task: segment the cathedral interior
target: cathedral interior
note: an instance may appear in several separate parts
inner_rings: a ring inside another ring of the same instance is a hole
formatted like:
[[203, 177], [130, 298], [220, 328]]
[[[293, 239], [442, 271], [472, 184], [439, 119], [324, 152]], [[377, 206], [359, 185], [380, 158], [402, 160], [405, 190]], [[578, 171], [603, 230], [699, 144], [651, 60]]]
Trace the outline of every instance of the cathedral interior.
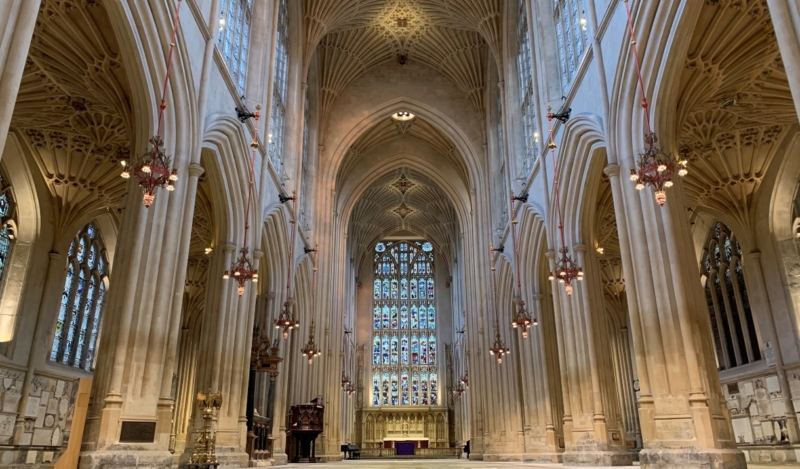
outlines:
[[723, 469], [800, 464], [800, 6], [791, 0], [1, 0], [0, 19], [0, 467], [94, 469], [208, 469], [324, 463], [342, 467], [622, 467]]

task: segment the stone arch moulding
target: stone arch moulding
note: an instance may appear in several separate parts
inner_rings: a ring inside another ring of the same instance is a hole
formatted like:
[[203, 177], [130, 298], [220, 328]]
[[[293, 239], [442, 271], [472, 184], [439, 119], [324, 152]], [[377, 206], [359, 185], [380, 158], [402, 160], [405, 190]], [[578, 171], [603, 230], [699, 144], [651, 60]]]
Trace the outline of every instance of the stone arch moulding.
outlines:
[[482, 153], [477, 150], [465, 131], [449, 117], [430, 105], [417, 101], [401, 97], [389, 101], [375, 107], [367, 112], [367, 116], [351, 127], [350, 131], [336, 142], [330, 155], [330, 159], [323, 169], [322, 180], [335, 181], [338, 172], [351, 146], [366, 132], [380, 121], [401, 110], [408, 111], [431, 123], [450, 139], [464, 160], [466, 164], [469, 181], [464, 181], [471, 187], [481, 187], [483, 164], [480, 157]]
[[[158, 117], [161, 87], [166, 73], [166, 59], [173, 20], [174, 8], [172, 4], [162, 3], [160, 8], [153, 8], [148, 4], [130, 1], [105, 2], [109, 18], [120, 48], [120, 56], [128, 75], [135, 126], [132, 133], [134, 143], [132, 151], [143, 151], [154, 133]], [[175, 166], [179, 167], [188, 160], [188, 156], [179, 156], [193, 154], [198, 130], [194, 116], [196, 109], [194, 91], [194, 82], [191, 77], [191, 68], [187, 61], [189, 56], [184, 37], [179, 29], [172, 65], [163, 132], [175, 138], [165, 138], [167, 151], [175, 157]], [[160, 58], [152, 61], [138, 60], [142, 57]]]
[[[203, 163], [210, 184], [223, 190], [212, 191], [212, 199], [219, 239], [234, 243], [238, 248], [243, 239], [245, 222], [244, 217], [248, 199], [251, 155], [249, 141], [242, 125], [235, 119], [229, 116], [215, 116], [205, 133], [203, 141], [205, 151]], [[258, 198], [254, 195], [250, 208], [250, 225], [252, 233], [256, 232], [256, 221], [260, 219], [260, 211], [258, 207]], [[251, 236], [250, 241], [256, 241]], [[259, 188], [254, 187], [254, 192]]]
[[[541, 293], [541, 282], [550, 281], [546, 278], [539, 278], [540, 267], [539, 263], [543, 257], [539, 250], [540, 246], [547, 246], [545, 220], [542, 209], [538, 204], [526, 203], [519, 210], [517, 217], [518, 223], [519, 263], [520, 280], [523, 287], [523, 297], [527, 293], [531, 296]], [[523, 298], [527, 305], [531, 298]]]
[[40, 244], [46, 245], [52, 242], [50, 234], [51, 228], [42, 223], [42, 215], [50, 210], [50, 195], [38, 171], [32, 172], [19, 141], [13, 132], [9, 132], [5, 148], [0, 150], [2, 154], [2, 165], [14, 195], [16, 206], [17, 229], [15, 231], [16, 241], [6, 268], [6, 280], [2, 282], [0, 294], [0, 345], [13, 341], [20, 326], [20, 316], [26, 303], [38, 309], [38, 300], [25, 301], [29, 276], [35, 273], [30, 268], [33, 258], [33, 247]]
[[466, 188], [461, 188], [461, 195], [457, 186], [441, 176], [437, 168], [423, 161], [418, 161], [410, 155], [397, 155], [390, 164], [374, 168], [369, 173], [368, 177], [363, 178], [350, 192], [338, 195], [337, 212], [346, 215], [340, 218], [345, 230], [354, 206], [364, 192], [376, 181], [387, 174], [405, 167], [422, 172], [437, 184], [447, 195], [459, 215], [459, 222], [463, 226], [467, 226], [469, 222], [469, 216], [471, 204], [465, 193]]
[[[557, 159], [561, 208], [567, 244], [588, 244], [591, 233], [591, 221], [584, 218], [584, 205], [596, 196], [596, 189], [602, 175], [602, 169], [608, 162], [597, 162], [601, 151], [606, 145], [601, 117], [590, 114], [583, 114], [575, 117], [567, 123], [557, 154]], [[560, 235], [558, 231], [558, 214], [556, 213], [555, 198], [551, 194], [550, 211], [554, 215], [548, 224], [548, 236], [560, 243]], [[581, 187], [580, 191], [567, 189], [572, 187]], [[564, 158], [568, 154], [572, 158]]]

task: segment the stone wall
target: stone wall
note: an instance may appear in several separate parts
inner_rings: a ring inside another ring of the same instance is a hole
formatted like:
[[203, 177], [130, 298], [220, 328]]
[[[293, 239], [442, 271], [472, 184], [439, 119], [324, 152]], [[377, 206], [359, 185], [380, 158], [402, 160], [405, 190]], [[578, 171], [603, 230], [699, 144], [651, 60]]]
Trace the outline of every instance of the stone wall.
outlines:
[[[36, 374], [32, 380], [25, 408], [21, 408], [23, 402], [22, 392], [25, 375], [23, 371], [0, 367], [0, 445], [7, 445], [4, 449], [0, 449], [0, 465], [21, 464], [36, 465], [54, 463], [66, 448], [69, 438], [75, 406], [78, 382], [55, 377]], [[16, 424], [19, 415], [25, 417], [20, 426]]]

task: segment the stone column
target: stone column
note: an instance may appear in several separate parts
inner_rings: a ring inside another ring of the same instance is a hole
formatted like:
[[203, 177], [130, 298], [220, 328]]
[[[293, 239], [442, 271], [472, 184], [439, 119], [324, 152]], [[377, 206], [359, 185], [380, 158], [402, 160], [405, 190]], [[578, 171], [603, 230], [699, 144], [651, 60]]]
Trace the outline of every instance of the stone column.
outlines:
[[767, 0], [774, 29], [796, 109], [800, 119], [800, 7], [796, 0]]
[[[223, 403], [217, 415], [216, 428], [217, 457], [223, 465], [246, 465], [248, 460], [244, 445], [246, 432], [246, 400], [250, 361], [255, 285], [248, 284], [244, 296], [238, 296], [235, 279], [223, 279], [223, 272], [238, 254], [237, 245], [229, 243], [224, 246], [220, 253], [212, 254], [207, 283], [206, 306], [204, 310], [201, 344], [197, 360], [197, 378], [195, 384], [195, 392], [222, 392]], [[202, 429], [202, 420], [195, 406], [187, 436]], [[254, 267], [258, 268], [260, 254], [257, 250], [253, 255]], [[191, 448], [187, 447], [180, 460], [186, 460], [191, 454]]]
[[[786, 374], [781, 345], [781, 337], [777, 330], [769, 299], [761, 261], [761, 251], [755, 250], [746, 255], [746, 262], [743, 266], [747, 275], [746, 279], [751, 281], [751, 288], [747, 288], [753, 307], [766, 313], [756, 315], [756, 320], [759, 324], [763, 343], [772, 342], [772, 350], [774, 354], [775, 368], [781, 389], [781, 397], [786, 408], [786, 424], [790, 443], [794, 444], [800, 441], [800, 430], [798, 430], [798, 422]], [[789, 333], [790, 340], [793, 340], [793, 335]]]
[[[704, 298], [698, 278], [694, 251], [684, 248], [693, 244], [684, 208], [680, 181], [668, 192], [669, 200], [664, 208], [656, 205], [651, 188], [636, 192], [631, 182], [621, 182], [619, 165], [611, 164], [604, 170], [610, 178], [619, 232], [624, 274], [629, 303], [630, 325], [635, 347], [640, 388], [639, 411], [644, 448], [640, 454], [642, 466], [648, 468], [680, 467], [685, 468], [713, 467], [723, 469], [747, 467], [743, 453], [736, 448], [729, 415], [722, 399]], [[635, 148], [636, 139], [630, 145]]]
[[[604, 339], [606, 333], [599, 270], [594, 262], [587, 264], [586, 247], [581, 244], [574, 249], [576, 262], [586, 268], [586, 280], [574, 282], [574, 293], [568, 296], [563, 285], [553, 279], [557, 331], [559, 343], [565, 356], [562, 365], [563, 396], [565, 409], [565, 450], [563, 457], [564, 464], [603, 466], [630, 465], [633, 459], [624, 446], [623, 430], [619, 426], [617, 395], [613, 380], [608, 341]], [[555, 268], [555, 253], [549, 255], [552, 272]]]
[[561, 462], [561, 451], [559, 450], [554, 421], [554, 414], [550, 399], [561, 397], [553, 395], [552, 379], [558, 380], [558, 373], [554, 374], [548, 365], [547, 356], [551, 349], [547, 333], [552, 325], [546, 328], [541, 305], [543, 295], [535, 294], [529, 308], [532, 317], [539, 319], [539, 325], [531, 328], [528, 339], [520, 339], [519, 348], [521, 352], [518, 358], [514, 356], [522, 384], [521, 399], [524, 404], [522, 412], [524, 418], [525, 436], [525, 450], [523, 458], [525, 461], [546, 462], [556, 463]]
[[[99, 347], [91, 401], [87, 418], [80, 468], [102, 467], [109, 468], [142, 465], [169, 468], [173, 461], [169, 451], [171, 428], [172, 381], [175, 351], [181, 311], [171, 301], [175, 285], [183, 285], [185, 279], [176, 273], [183, 227], [183, 223], [169, 223], [168, 220], [183, 220], [185, 195], [192, 180], [183, 171], [173, 194], [161, 189], [157, 195], [155, 204], [149, 210], [143, 207], [139, 188], [133, 179], [127, 184], [129, 190], [114, 262]], [[153, 442], [145, 444], [131, 442], [129, 430], [138, 438]]]
[[20, 85], [34, 30], [41, 0], [3, 0], [0, 4], [0, 18], [4, 18], [0, 25], [0, 150], [4, 149], [13, 112], [16, 103]]

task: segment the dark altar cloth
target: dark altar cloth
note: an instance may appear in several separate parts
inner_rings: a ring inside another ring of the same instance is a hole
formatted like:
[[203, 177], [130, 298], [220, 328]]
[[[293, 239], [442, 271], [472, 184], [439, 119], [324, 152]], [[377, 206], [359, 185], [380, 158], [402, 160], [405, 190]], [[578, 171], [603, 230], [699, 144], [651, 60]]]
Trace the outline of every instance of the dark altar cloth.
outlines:
[[398, 456], [412, 456], [415, 454], [415, 450], [416, 442], [395, 442], [396, 454]]

